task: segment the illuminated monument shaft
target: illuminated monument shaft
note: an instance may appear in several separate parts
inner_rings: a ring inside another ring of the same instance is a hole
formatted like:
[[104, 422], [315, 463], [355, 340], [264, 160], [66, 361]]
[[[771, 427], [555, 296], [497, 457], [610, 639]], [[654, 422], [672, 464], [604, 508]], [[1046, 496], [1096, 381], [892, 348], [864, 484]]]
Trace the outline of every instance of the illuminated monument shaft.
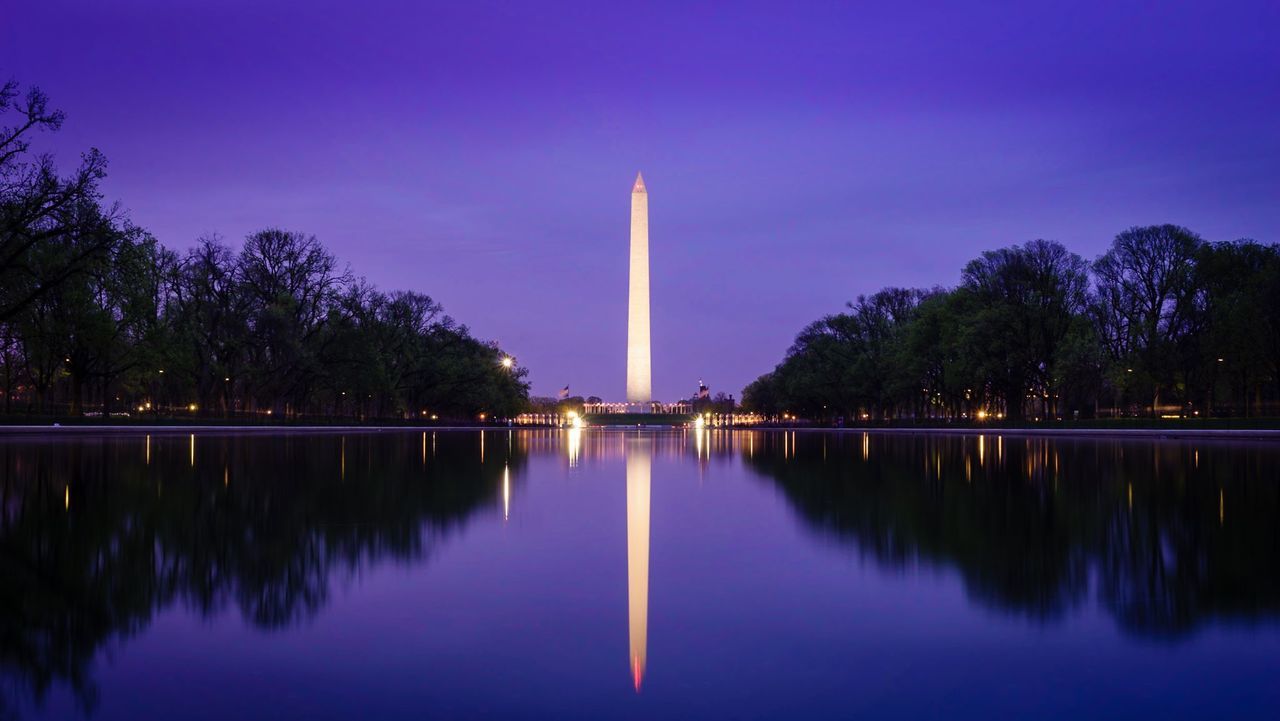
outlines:
[[648, 218], [647, 193], [642, 177], [638, 172], [631, 196], [630, 257], [628, 326], [627, 378], [626, 397], [628, 403], [647, 404], [652, 401], [651, 378]]
[[626, 472], [629, 636], [631, 671], [636, 692], [640, 690], [646, 663], [649, 560], [649, 542], [651, 455], [650, 441], [646, 438], [629, 438], [626, 450]]

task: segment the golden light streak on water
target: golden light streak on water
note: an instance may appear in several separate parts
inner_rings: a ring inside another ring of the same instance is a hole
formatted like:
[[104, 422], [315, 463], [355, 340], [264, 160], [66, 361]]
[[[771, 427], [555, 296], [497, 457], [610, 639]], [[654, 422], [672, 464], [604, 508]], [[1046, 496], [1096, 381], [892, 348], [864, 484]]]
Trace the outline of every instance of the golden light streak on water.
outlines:
[[69, 485], [64, 487], [64, 509], [69, 510]]
[[193, 432], [190, 436], [190, 464], [192, 468], [194, 468], [195, 462], [195, 436]]
[[1130, 511], [1132, 511], [1133, 505], [1133, 492], [1132, 483], [1128, 483], [1127, 487], [1128, 507]]
[[345, 436], [340, 437], [340, 479], [345, 480]]
[[503, 518], [505, 523], [509, 519], [510, 499], [510, 480], [509, 467], [504, 466], [503, 475]]
[[425, 467], [427, 455], [427, 433], [423, 430], [422, 436], [421, 453], [422, 463]]
[[480, 432], [480, 461], [482, 465], [484, 463], [485, 451], [485, 433], [482, 429]]
[[1224, 490], [1220, 488], [1219, 495], [1219, 518], [1220, 526], [1223, 525], [1225, 516], [1225, 507]]
[[149, 465], [151, 457], [151, 436], [148, 434], [145, 439], [145, 463]]
[[568, 432], [567, 454], [570, 468], [577, 467], [581, 450], [582, 430], [579, 428], [571, 428]]
[[651, 463], [651, 446], [648, 438], [629, 439], [626, 451], [628, 584], [628, 601], [630, 664], [634, 688], [638, 694], [641, 687], [647, 661], [647, 620], [649, 561]]
[[984, 460], [985, 462], [985, 449], [984, 436], [979, 435], [978, 440], [978, 445], [979, 465], [985, 465]]

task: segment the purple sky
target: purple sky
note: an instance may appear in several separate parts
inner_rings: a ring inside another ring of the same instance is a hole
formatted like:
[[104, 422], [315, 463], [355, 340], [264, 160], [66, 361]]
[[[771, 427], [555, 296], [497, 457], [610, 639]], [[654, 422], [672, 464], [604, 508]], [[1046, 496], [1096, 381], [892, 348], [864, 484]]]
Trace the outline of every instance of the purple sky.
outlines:
[[731, 394], [776, 363], [802, 325], [884, 285], [954, 285], [964, 262], [987, 249], [1040, 237], [1059, 240], [1088, 259], [1100, 254], [1115, 233], [1133, 224], [1179, 222], [1214, 240], [1248, 237], [1274, 243], [1280, 224], [1280, 2], [1258, 2], [949, 3], [440, 3], [121, 0], [73, 3], [44, 0], [6, 4], [0, 24], [0, 76], [42, 86], [69, 116], [64, 130], [47, 144], [68, 167], [80, 149], [97, 145], [112, 161], [106, 191], [168, 246], [183, 250], [202, 234], [219, 233], [238, 247], [245, 234], [272, 225], [314, 233], [358, 273], [384, 288], [428, 292], [482, 337], [496, 339], [530, 369], [535, 394], [551, 394], [568, 382], [574, 392], [620, 399], [624, 391], [629, 188], [641, 169], [650, 193], [655, 393], [665, 400], [689, 395], [700, 378]]

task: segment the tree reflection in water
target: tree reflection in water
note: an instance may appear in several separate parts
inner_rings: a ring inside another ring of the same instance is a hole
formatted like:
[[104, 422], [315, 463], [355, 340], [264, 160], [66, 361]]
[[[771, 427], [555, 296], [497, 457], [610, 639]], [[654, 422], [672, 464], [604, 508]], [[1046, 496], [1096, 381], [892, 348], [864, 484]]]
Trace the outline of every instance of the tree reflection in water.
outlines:
[[732, 443], [749, 467], [774, 481], [808, 525], [886, 566], [903, 569], [922, 562], [957, 569], [971, 597], [984, 605], [1045, 623], [1096, 597], [1126, 632], [1154, 638], [1179, 639], [1212, 620], [1275, 621], [1280, 606], [1280, 449], [1274, 444], [1110, 440], [884, 434], [757, 433]]
[[96, 691], [88, 667], [102, 649], [145, 630], [155, 614], [176, 602], [210, 617], [232, 606], [250, 623], [262, 629], [277, 629], [308, 620], [324, 606], [336, 581], [382, 559], [417, 564], [429, 557], [443, 536], [482, 507], [496, 508], [506, 467], [515, 479], [526, 454], [502, 432], [489, 432], [487, 453], [481, 450], [480, 433], [381, 434], [254, 436], [179, 435], [78, 437], [70, 440], [8, 439], [0, 443], [0, 678], [0, 717], [15, 715], [17, 697], [29, 695], [40, 704], [53, 683], [67, 683], [86, 712], [95, 707]]
[[[501, 515], [506, 482], [520, 484], [527, 454], [560, 456], [566, 473], [624, 461], [632, 434], [589, 429], [585, 432], [544, 431], [468, 433], [331, 434], [114, 436], [0, 440], [0, 717], [15, 714], [28, 698], [38, 704], [57, 686], [68, 685], [86, 711], [95, 708], [94, 658], [142, 631], [166, 608], [190, 608], [205, 618], [232, 611], [263, 631], [293, 626], [321, 612], [336, 584], [378, 562], [425, 563], [445, 535], [482, 509]], [[890, 569], [906, 572], [919, 564], [955, 570], [976, 604], [1037, 623], [1052, 623], [1097, 603], [1127, 632], [1144, 638], [1182, 639], [1209, 623], [1273, 621], [1280, 617], [1280, 449], [1277, 445], [891, 434], [691, 430], [642, 435], [655, 464], [695, 463], [699, 479], [739, 473], [739, 463], [770, 480], [807, 528]]]

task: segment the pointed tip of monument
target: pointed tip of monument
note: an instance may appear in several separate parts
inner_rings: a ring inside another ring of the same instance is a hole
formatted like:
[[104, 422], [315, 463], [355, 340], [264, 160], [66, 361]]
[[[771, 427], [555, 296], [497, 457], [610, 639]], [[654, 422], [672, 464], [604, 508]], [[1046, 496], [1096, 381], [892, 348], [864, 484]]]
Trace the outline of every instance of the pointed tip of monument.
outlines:
[[637, 175], [632, 191], [634, 193], [642, 193], [647, 192], [643, 180], [642, 175], [638, 170]]

